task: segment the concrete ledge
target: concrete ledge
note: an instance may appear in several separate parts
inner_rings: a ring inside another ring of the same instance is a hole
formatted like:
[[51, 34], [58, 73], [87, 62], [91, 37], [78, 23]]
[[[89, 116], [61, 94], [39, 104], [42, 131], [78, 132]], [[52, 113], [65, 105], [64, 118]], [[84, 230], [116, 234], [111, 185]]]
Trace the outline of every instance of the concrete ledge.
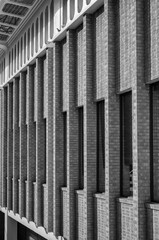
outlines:
[[147, 203], [145, 204], [146, 208], [159, 211], [159, 203], [151, 202], [153, 203]]
[[83, 190], [76, 190], [76, 194], [80, 195], [84, 195], [85, 191]]
[[67, 192], [67, 187], [62, 187], [61, 189], [63, 192]]
[[96, 198], [105, 200], [106, 199], [105, 194], [105, 192], [101, 193], [98, 193], [94, 194], [95, 199]]
[[128, 198], [120, 197], [122, 198], [118, 198], [117, 201], [121, 203], [132, 205], [133, 205], [133, 197], [126, 197]]

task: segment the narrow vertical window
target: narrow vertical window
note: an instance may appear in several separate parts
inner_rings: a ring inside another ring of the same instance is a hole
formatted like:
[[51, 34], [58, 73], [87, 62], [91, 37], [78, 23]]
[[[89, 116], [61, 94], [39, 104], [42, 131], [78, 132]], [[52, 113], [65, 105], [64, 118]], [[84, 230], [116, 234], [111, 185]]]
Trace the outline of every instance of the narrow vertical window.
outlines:
[[32, 24], [31, 33], [31, 54], [33, 57], [34, 53], [34, 43], [35, 45], [34, 40], [34, 23]]
[[40, 48], [44, 47], [43, 46], [43, 13], [41, 13], [40, 20]]
[[105, 128], [104, 105], [104, 101], [101, 101], [97, 103], [97, 192], [101, 193], [105, 191]]
[[63, 135], [64, 145], [63, 143], [64, 151], [64, 186], [67, 186], [67, 112], [64, 112], [63, 115], [63, 127], [64, 131]]
[[151, 162], [151, 200], [155, 202], [159, 202], [159, 163], [158, 159], [159, 153], [159, 83], [156, 83], [151, 86], [150, 95], [150, 153], [151, 159], [150, 164]]
[[79, 110], [78, 114], [79, 122], [79, 189], [83, 189], [84, 187], [84, 146], [83, 141], [84, 133], [83, 118], [83, 107], [80, 107]]
[[52, 39], [53, 38], [54, 30], [54, 1], [53, 0], [51, 1], [50, 10], [50, 38]]
[[131, 196], [133, 193], [132, 179], [133, 175], [132, 162], [132, 96], [131, 92], [129, 92], [122, 95], [121, 96], [121, 174], [121, 194], [125, 197]]
[[48, 5], [45, 10], [45, 42], [47, 45], [48, 39]]
[[26, 62], [26, 32], [24, 35], [24, 65]]
[[17, 60], [17, 55], [16, 46], [15, 44], [14, 51], [14, 74], [16, 71], [16, 66], [17, 68], [16, 64]]
[[17, 68], [19, 71], [19, 42], [18, 40], [17, 51]]
[[21, 38], [21, 54], [20, 63], [21, 61], [20, 65], [22, 68], [23, 62], [23, 38]]
[[27, 48], [28, 46], [27, 51], [27, 58], [29, 61], [30, 55], [30, 27], [28, 30], [28, 37]]
[[39, 22], [38, 24], [38, 19], [37, 17], [36, 24], [36, 33], [35, 37], [36, 41], [35, 45], [36, 49], [35, 49], [37, 53], [38, 49], [39, 40], [38, 35], [39, 31], [38, 26]]

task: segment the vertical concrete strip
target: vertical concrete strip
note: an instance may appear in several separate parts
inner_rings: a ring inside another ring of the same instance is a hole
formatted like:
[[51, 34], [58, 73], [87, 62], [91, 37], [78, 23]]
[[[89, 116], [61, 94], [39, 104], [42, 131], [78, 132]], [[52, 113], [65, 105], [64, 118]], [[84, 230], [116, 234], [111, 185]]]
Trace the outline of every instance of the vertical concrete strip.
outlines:
[[61, 201], [62, 197], [60, 192], [59, 189], [64, 186], [64, 166], [63, 159], [64, 161], [63, 152], [63, 125], [62, 104], [62, 68], [61, 63], [62, 59], [61, 44], [57, 42], [55, 42], [53, 49], [53, 231], [55, 235], [56, 236], [61, 235], [62, 229], [61, 223], [62, 209]]
[[67, 55], [68, 57], [67, 62], [68, 94], [68, 137], [67, 135], [68, 149], [69, 149], [67, 153], [68, 165], [68, 175], [67, 179], [68, 185], [67, 184], [68, 190], [68, 210], [69, 208], [68, 215], [68, 239], [76, 239], [76, 210], [75, 212], [76, 207], [75, 190], [77, 190], [79, 186], [78, 173], [78, 117], [77, 102], [77, 98], [76, 94], [77, 94], [76, 71], [76, 32], [70, 29], [67, 33]]
[[7, 135], [8, 135], [7, 140], [8, 144], [7, 145], [7, 204], [8, 210], [11, 210], [12, 208], [12, 187], [13, 169], [13, 83], [9, 83], [8, 86], [7, 102], [8, 106], [8, 118]]
[[33, 221], [33, 205], [34, 203], [33, 184], [36, 180], [36, 124], [34, 121], [34, 114], [35, 110], [34, 108], [34, 104], [35, 98], [34, 100], [34, 95], [35, 69], [35, 65], [29, 65], [27, 69], [27, 82], [26, 86], [27, 90], [27, 99], [26, 114], [27, 134], [27, 200], [26, 207], [27, 205], [26, 212], [26, 217], [28, 221]]
[[21, 217], [23, 217], [27, 214], [25, 212], [26, 206], [25, 208], [26, 205], [25, 182], [27, 178], [27, 134], [26, 115], [26, 72], [21, 72], [20, 76], [19, 87], [19, 122], [20, 132], [19, 147], [20, 145], [19, 154], [20, 164], [19, 168], [20, 172], [20, 180], [19, 185], [20, 183], [19, 190], [19, 213]]
[[133, 206], [134, 220], [134, 227], [133, 234], [134, 232], [133, 240], [137, 240], [138, 239], [142, 240], [146, 239], [146, 233], [145, 229], [146, 223], [146, 216], [145, 202], [150, 202], [150, 145], [149, 147], [150, 132], [149, 125], [150, 127], [149, 111], [149, 86], [145, 85], [145, 64], [144, 60], [145, 56], [145, 46], [144, 42], [145, 38], [145, 22], [144, 18], [145, 14], [144, 10], [147, 3], [144, 0], [134, 1], [134, 27], [136, 30], [136, 36], [134, 36], [134, 48], [131, 50], [135, 52], [133, 59], [132, 58], [134, 72], [133, 75], [132, 100], [133, 118], [132, 126], [133, 132], [133, 198], [134, 202]]
[[3, 132], [2, 125], [2, 90], [0, 90], [0, 204], [2, 207], [2, 158], [3, 160], [2, 153], [2, 136], [3, 138], [2, 130]]
[[46, 174], [47, 194], [47, 231], [52, 233], [53, 229], [53, 213], [52, 215], [53, 209], [53, 50], [52, 48], [48, 48], [46, 52], [46, 76], [43, 76], [47, 79], [45, 80], [46, 88], [46, 106], [43, 106], [47, 108], [46, 111], [46, 160]]
[[117, 239], [117, 218], [116, 220], [117, 213], [116, 198], [120, 196], [120, 115], [119, 113], [120, 101], [119, 95], [116, 94], [117, 90], [116, 79], [116, 30], [115, 26], [116, 2], [110, 0], [106, 0], [104, 4], [104, 10], [105, 8], [104, 17], [104, 56], [105, 54], [104, 63], [104, 71], [103, 73], [105, 81], [105, 90], [104, 88], [105, 96], [105, 196], [106, 198], [105, 213], [104, 215], [106, 219], [105, 234], [105, 239], [113, 240]]
[[19, 170], [19, 78], [15, 78], [13, 82], [13, 211], [14, 213], [18, 213], [19, 209], [19, 196], [18, 192], [19, 188], [18, 188]]
[[36, 222], [37, 226], [42, 226], [43, 224], [43, 216], [42, 211], [43, 213], [42, 204], [42, 186], [46, 181], [46, 148], [45, 150], [46, 144], [46, 136], [45, 138], [46, 132], [45, 134], [46, 128], [46, 123], [43, 117], [43, 99], [44, 95], [43, 76], [43, 59], [41, 58], [37, 58], [36, 61], [36, 78], [35, 76], [37, 83], [36, 85], [37, 89], [37, 97], [35, 101], [37, 102], [37, 107], [36, 134], [36, 201], [37, 205], [36, 214]]
[[2, 207], [7, 207], [7, 87], [4, 87], [2, 91], [2, 102], [3, 100], [2, 105]]
[[84, 185], [85, 197], [84, 206], [85, 212], [84, 221], [85, 225], [84, 238], [88, 240], [93, 239], [94, 233], [94, 204], [93, 195], [96, 191], [96, 104], [94, 101], [94, 93], [95, 93], [94, 89], [95, 87], [94, 76], [93, 53], [93, 20], [92, 15], [85, 15], [83, 19], [83, 31], [84, 29], [83, 36], [84, 46], [83, 51], [84, 55], [83, 59], [84, 85]]

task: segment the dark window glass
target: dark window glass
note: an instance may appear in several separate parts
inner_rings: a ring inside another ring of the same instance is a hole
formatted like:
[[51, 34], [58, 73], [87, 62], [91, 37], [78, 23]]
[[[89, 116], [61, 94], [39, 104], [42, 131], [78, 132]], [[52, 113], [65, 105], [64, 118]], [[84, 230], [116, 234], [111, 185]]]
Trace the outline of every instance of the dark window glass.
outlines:
[[64, 186], [67, 186], [67, 112], [64, 112], [63, 115], [63, 124], [64, 134], [63, 132], [64, 138]]
[[4, 213], [0, 212], [0, 239], [3, 240], [4, 240], [4, 234], [5, 236], [4, 231], [4, 217], [5, 217]]
[[84, 188], [84, 148], [83, 139], [84, 131], [83, 126], [84, 128], [83, 123], [83, 107], [80, 107], [79, 110], [79, 188], [82, 189]]
[[121, 191], [123, 196], [128, 196], [132, 195], [133, 188], [132, 183], [133, 174], [132, 163], [132, 96], [131, 92], [129, 92], [122, 95], [121, 96], [121, 173], [122, 171], [121, 178]]
[[150, 97], [150, 120], [151, 124], [150, 139], [150, 147], [151, 165], [151, 195], [152, 201], [159, 202], [159, 163], [158, 159], [159, 153], [159, 83], [156, 83], [151, 86]]
[[101, 101], [97, 103], [97, 192], [104, 192], [105, 190], [105, 128], [104, 105], [104, 101]]

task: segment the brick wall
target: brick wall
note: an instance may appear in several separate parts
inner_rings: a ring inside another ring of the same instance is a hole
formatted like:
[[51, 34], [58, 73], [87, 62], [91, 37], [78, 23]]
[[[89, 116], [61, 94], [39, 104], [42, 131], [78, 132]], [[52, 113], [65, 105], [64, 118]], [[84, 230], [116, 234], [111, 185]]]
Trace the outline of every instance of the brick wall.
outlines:
[[48, 232], [52, 232], [53, 230], [53, 213], [52, 215], [53, 209], [53, 183], [52, 179], [53, 169], [53, 160], [52, 162], [53, 156], [53, 100], [52, 102], [53, 96], [53, 49], [49, 48], [46, 52], [46, 59], [44, 75], [44, 84], [45, 86], [44, 91], [45, 89], [44, 100], [45, 98], [44, 104], [46, 119], [46, 192], [47, 198], [46, 196], [47, 201], [46, 203], [47, 207], [46, 220], [46, 228]]
[[133, 226], [133, 200], [132, 198], [128, 199], [121, 198], [120, 200], [119, 198], [118, 206], [119, 208], [118, 213], [120, 217], [120, 222], [118, 227], [120, 228], [119, 233], [118, 239], [126, 240], [129, 239], [133, 239], [133, 235], [134, 231]]
[[105, 217], [105, 195], [103, 194], [95, 194], [95, 223], [95, 227], [94, 231], [95, 239], [100, 240], [106, 239], [104, 238], [106, 237], [105, 234], [106, 219]]
[[158, 33], [159, 29], [158, 25], [159, 21], [158, 19], [159, 9], [159, 3], [157, 0], [153, 0], [151, 1], [147, 1], [150, 2], [150, 27], [150, 45], [151, 51], [150, 49], [151, 63], [151, 79], [148, 80], [153, 80], [157, 78], [159, 78], [159, 72], [158, 68], [159, 60], [159, 53], [158, 49], [159, 45], [158, 40]]
[[18, 188], [19, 170], [19, 78], [15, 78], [13, 84], [13, 211], [14, 213], [18, 213], [19, 211], [19, 199]]
[[20, 183], [19, 194], [19, 213], [22, 218], [25, 214], [25, 204], [26, 200], [25, 189], [25, 181], [27, 178], [27, 134], [26, 115], [26, 81], [27, 75], [26, 77], [26, 72], [22, 72], [20, 76], [19, 87], [19, 125], [20, 129], [19, 142], [20, 149], [19, 150], [19, 176], [20, 180], [19, 185]]
[[96, 85], [96, 99], [100, 99], [105, 97], [105, 93], [106, 85], [105, 77], [103, 73], [105, 68], [104, 61], [105, 55], [103, 50], [104, 48], [104, 39], [105, 41], [104, 34], [104, 8], [102, 7], [95, 13], [94, 20], [95, 24], [94, 29], [94, 40], [95, 38], [94, 45], [94, 55], [95, 61], [94, 66]]
[[84, 195], [84, 191], [82, 190], [78, 190], [76, 194], [76, 204], [77, 204], [76, 208], [78, 213], [77, 217], [76, 228], [76, 232], [77, 236], [76, 234], [78, 240], [84, 240], [85, 238], [85, 228], [84, 219], [85, 215], [84, 200], [85, 202]]
[[27, 131], [27, 201], [26, 216], [28, 220], [29, 221], [33, 220], [34, 213], [33, 212], [33, 205], [34, 201], [33, 194], [33, 182], [35, 182], [36, 178], [36, 124], [34, 121], [34, 115], [35, 111], [34, 104], [34, 93], [35, 91], [34, 86], [35, 78], [34, 74], [35, 70], [34, 71], [35, 66], [28, 66], [27, 70], [26, 89], [26, 94], [27, 102], [26, 100], [27, 105], [26, 107], [27, 111], [26, 115]]
[[83, 86], [84, 88], [83, 81], [83, 25], [81, 25], [77, 28], [76, 32], [77, 36], [77, 69], [76, 67], [77, 71], [77, 92], [78, 90], [77, 98], [78, 106], [82, 106], [83, 104], [84, 95]]
[[[149, 4], [141, 0], [124, 1], [120, 0], [104, 0], [104, 6], [94, 13], [83, 15], [83, 21], [76, 29], [67, 31], [66, 38], [53, 43], [53, 47], [46, 50], [46, 58], [39, 56], [36, 60], [36, 65], [27, 66], [27, 73], [21, 72], [19, 77], [14, 80], [1, 90], [0, 97], [1, 107], [0, 111], [1, 123], [0, 136], [2, 140], [0, 149], [2, 158], [0, 166], [1, 177], [0, 182], [0, 205], [12, 209], [22, 217], [26, 215], [27, 221], [34, 221], [37, 227], [44, 226], [47, 232], [53, 232], [56, 237], [63, 235], [66, 239], [72, 240], [77, 239], [94, 239], [109, 240], [121, 239], [146, 240], [146, 227], [147, 217], [144, 203], [150, 200], [149, 110], [149, 88], [145, 83], [145, 76], [149, 68], [144, 69], [148, 63], [146, 58], [151, 58], [151, 73], [153, 81], [158, 77], [157, 62], [158, 64], [157, 41], [157, 1], [151, 1], [151, 49], [149, 53], [148, 45], [150, 36], [144, 31], [148, 26], [148, 22], [145, 18], [149, 15]], [[116, 203], [116, 199], [120, 197], [120, 99], [119, 94], [132, 89], [133, 129], [133, 199], [131, 203], [124, 200]], [[105, 110], [105, 192], [94, 199], [97, 189], [97, 183], [96, 114], [96, 101], [103, 99]], [[79, 168], [78, 143], [78, 106], [83, 106], [84, 121], [84, 189], [79, 191], [78, 173]], [[66, 110], [67, 114], [67, 156], [64, 157], [63, 125], [63, 114]], [[154, 230], [157, 238], [158, 212], [153, 215]], [[67, 161], [67, 182], [64, 181], [64, 161], [65, 157]], [[26, 210], [25, 207], [25, 194], [26, 196]], [[149, 210], [148, 217], [151, 215]]]
[[62, 48], [61, 43], [57, 42], [54, 44], [53, 51], [53, 231], [55, 235], [55, 236], [62, 235], [62, 219], [58, 216], [62, 216], [62, 204], [61, 206], [62, 198], [61, 191], [58, 190], [61, 189], [64, 185], [64, 158], [63, 153], [64, 155], [63, 144], [63, 115], [62, 113], [63, 107], [62, 92], [63, 94], [62, 87], [62, 67], [61, 63], [62, 59]]
[[116, 24], [118, 20], [116, 18], [116, 1], [112, 1], [106, 0], [104, 3], [104, 40], [105, 38], [104, 45], [105, 58], [104, 61], [104, 73], [106, 83], [105, 94], [105, 197], [106, 201], [105, 207], [106, 225], [105, 227], [106, 231], [105, 235], [105, 239], [117, 239], [117, 217], [116, 199], [120, 194], [120, 115], [119, 108], [120, 104], [119, 101], [119, 97], [116, 93], [117, 80], [116, 75], [117, 77], [116, 59], [117, 61], [116, 48], [116, 33], [117, 31]]
[[69, 84], [68, 80], [69, 81], [67, 73], [67, 64], [68, 60], [67, 49], [67, 42], [65, 38], [62, 42], [62, 72], [63, 84], [62, 89], [63, 87], [63, 111], [67, 111], [68, 109], [68, 82]]
[[2, 91], [2, 206], [5, 207], [7, 206], [7, 173], [7, 88], [4, 88]]
[[119, 47], [120, 48], [119, 52], [120, 56], [120, 60], [119, 79], [118, 78], [119, 83], [119, 87], [118, 91], [123, 91], [128, 89], [131, 88], [132, 84], [132, 77], [134, 73], [133, 74], [132, 66], [133, 62], [132, 61], [134, 52], [132, 50], [133, 41], [133, 37], [135, 33], [134, 10], [134, 2], [129, 0], [125, 2], [124, 0], [120, 0], [119, 3], [119, 22], [120, 20], [119, 29], [119, 35], [120, 33], [119, 42], [120, 42]]
[[7, 205], [9, 210], [13, 209], [12, 208], [12, 187], [13, 169], [13, 163], [12, 165], [13, 157], [13, 84], [11, 83], [9, 84], [8, 85], [7, 103], [8, 105], [8, 115], [7, 132]]

